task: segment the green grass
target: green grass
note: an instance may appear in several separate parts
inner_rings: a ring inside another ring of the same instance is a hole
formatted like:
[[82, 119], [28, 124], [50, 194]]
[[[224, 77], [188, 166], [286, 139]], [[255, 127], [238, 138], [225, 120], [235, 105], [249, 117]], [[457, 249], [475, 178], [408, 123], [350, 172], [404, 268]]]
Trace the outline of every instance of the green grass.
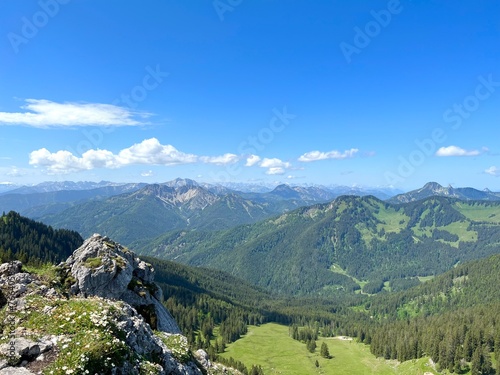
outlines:
[[390, 283], [389, 281], [385, 281], [384, 284], [383, 290], [388, 291], [386, 292], [391, 292], [392, 290], [391, 285], [390, 287]]
[[464, 202], [456, 202], [454, 205], [456, 209], [466, 217], [471, 220], [476, 221], [484, 221], [492, 223], [500, 223], [500, 205], [488, 205], [484, 203], [480, 203], [472, 204]]
[[[250, 325], [248, 334], [243, 338], [229, 345], [226, 352], [221, 355], [227, 358], [232, 357], [244, 363], [249, 368], [252, 364], [261, 365], [266, 375], [276, 374], [299, 375], [311, 375], [315, 374], [334, 375], [342, 375], [346, 374], [355, 375], [392, 375], [396, 374], [409, 375], [422, 375], [426, 372], [439, 374], [430, 367], [427, 358], [413, 361], [408, 361], [400, 364], [395, 361], [387, 361], [380, 358], [376, 358], [371, 354], [368, 346], [352, 341], [346, 341], [335, 338], [320, 338], [317, 342], [317, 348], [315, 353], [308, 352], [305, 344], [292, 339], [288, 334], [288, 327], [271, 323], [256, 327]], [[327, 342], [332, 359], [324, 359], [318, 354], [322, 342]], [[316, 369], [315, 360], [319, 361], [320, 367]]]
[[[156, 358], [138, 357], [125, 342], [126, 334], [116, 323], [123, 318], [123, 302], [106, 300], [99, 297], [59, 299], [47, 298], [37, 295], [26, 296], [24, 307], [15, 311], [8, 310], [8, 304], [0, 310], [0, 331], [2, 335], [0, 343], [6, 342], [9, 336], [7, 334], [12, 328], [23, 327], [25, 336], [35, 341], [41, 337], [53, 335], [58, 336], [56, 347], [57, 357], [43, 369], [43, 374], [48, 375], [85, 374], [110, 373], [115, 366], [120, 366], [127, 357], [132, 362], [137, 362], [141, 369], [140, 374], [151, 374], [159, 372], [151, 372], [159, 365], [148, 361]], [[60, 270], [55, 266], [47, 264], [39, 266], [23, 266], [23, 270], [36, 275], [43, 284], [67, 291], [61, 284]], [[156, 333], [159, 338], [170, 344], [174, 357], [186, 360], [188, 352], [186, 340], [178, 335], [167, 337], [161, 333]], [[7, 326], [8, 318], [15, 318], [15, 327]], [[1, 356], [0, 359], [7, 359]]]
[[457, 221], [441, 228], [440, 229], [447, 231], [452, 234], [456, 234], [459, 238], [459, 241], [466, 242], [470, 242], [477, 241], [478, 237], [478, 233], [472, 230], [468, 230], [469, 222], [467, 221], [459, 222]]
[[432, 275], [430, 276], [418, 276], [419, 281], [422, 283], [424, 283], [433, 279], [434, 278], [436, 277]]
[[432, 231], [436, 228], [434, 227], [426, 227], [414, 226], [416, 227], [412, 227], [412, 230], [415, 235], [415, 236], [420, 237], [425, 237], [423, 236], [430, 237], [432, 236]]
[[22, 268], [24, 272], [32, 273], [38, 275], [41, 281], [47, 285], [50, 285], [56, 281], [57, 281], [58, 277], [55, 266], [49, 263], [38, 266], [26, 265], [23, 264]]
[[361, 281], [354, 277], [348, 274], [341, 266], [337, 264], [333, 264], [330, 268], [330, 269], [332, 272], [340, 274], [346, 276], [350, 278], [361, 287], [360, 291], [361, 293], [362, 288], [369, 282], [367, 281]]
[[84, 264], [87, 268], [91, 268], [92, 269], [100, 267], [102, 264], [102, 259], [103, 258], [99, 257], [91, 258], [91, 257], [86, 259]]
[[[25, 309], [14, 313], [17, 319], [16, 325], [24, 327], [32, 338], [36, 339], [44, 335], [63, 335], [57, 344], [59, 354], [54, 362], [43, 370], [44, 374], [53, 374], [58, 375], [67, 374], [66, 369], [82, 374], [88, 369], [91, 373], [105, 369], [109, 370], [116, 365], [120, 365], [123, 361], [125, 355], [131, 351], [124, 343], [125, 334], [116, 325], [115, 321], [121, 304], [117, 302], [109, 302], [98, 298], [59, 300], [45, 298], [38, 296], [28, 296], [26, 300]], [[5, 308], [0, 311], [0, 318], [3, 323], [7, 314], [13, 314]], [[2, 329], [5, 333], [6, 327], [2, 325]]]
[[410, 219], [407, 215], [404, 214], [403, 210], [397, 211], [392, 207], [384, 208], [380, 203], [380, 210], [374, 214], [377, 219], [383, 223], [377, 224], [377, 230], [384, 229], [386, 233], [398, 233], [404, 228], [405, 228]]
[[[402, 210], [397, 210], [393, 207], [385, 207], [382, 202], [375, 201], [371, 201], [371, 203], [366, 202], [364, 205], [367, 209], [371, 211], [378, 222], [376, 224], [376, 230], [367, 227], [365, 222], [356, 224], [356, 228], [360, 231], [363, 240], [368, 247], [374, 238], [381, 240], [386, 240], [388, 233], [400, 233], [406, 226], [410, 219], [406, 216]], [[383, 230], [386, 235], [381, 236], [379, 232]]]

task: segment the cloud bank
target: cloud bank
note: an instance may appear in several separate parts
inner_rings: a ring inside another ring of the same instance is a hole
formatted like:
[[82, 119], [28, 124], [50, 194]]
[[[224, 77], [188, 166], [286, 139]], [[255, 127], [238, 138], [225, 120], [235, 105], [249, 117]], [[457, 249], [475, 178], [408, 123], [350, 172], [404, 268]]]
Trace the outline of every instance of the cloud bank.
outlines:
[[163, 145], [155, 138], [151, 138], [121, 150], [116, 154], [108, 150], [94, 149], [89, 150], [78, 157], [65, 150], [61, 150], [53, 153], [44, 148], [31, 152], [29, 158], [29, 163], [34, 166], [44, 168], [51, 174], [64, 174], [100, 168], [106, 168], [113, 169], [131, 165], [157, 165], [170, 166], [194, 163], [199, 162], [209, 164], [223, 165], [235, 163], [239, 158], [233, 154], [227, 154], [220, 156], [199, 156], [183, 152], [178, 150], [172, 145]]

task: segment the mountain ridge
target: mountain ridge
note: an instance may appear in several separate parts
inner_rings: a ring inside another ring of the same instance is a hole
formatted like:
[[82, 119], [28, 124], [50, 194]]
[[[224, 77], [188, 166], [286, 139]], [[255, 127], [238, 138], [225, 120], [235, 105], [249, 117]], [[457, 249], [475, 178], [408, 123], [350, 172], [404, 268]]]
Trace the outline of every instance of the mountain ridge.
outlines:
[[[223, 270], [240, 276], [254, 284], [285, 293], [323, 293], [334, 288], [353, 290], [359, 289], [353, 278], [372, 282], [431, 275], [444, 272], [460, 261], [483, 257], [500, 251], [500, 202], [466, 202], [444, 197], [430, 197], [423, 201], [417, 201], [404, 204], [391, 204], [372, 197], [342, 196], [331, 202], [300, 208], [254, 224], [243, 225], [224, 231], [210, 232], [182, 230], [168, 233], [156, 239], [152, 244], [138, 250], [142, 253], [173, 260], [192, 265], [203, 265]], [[336, 264], [346, 272], [342, 274], [329, 269]]]
[[500, 193], [491, 192], [489, 189], [479, 190], [470, 187], [458, 188], [454, 188], [450, 185], [445, 187], [436, 182], [428, 182], [421, 188], [397, 195], [386, 200], [391, 203], [406, 203], [423, 199], [433, 196], [441, 196], [455, 198], [462, 200], [475, 200], [496, 201], [500, 201]]

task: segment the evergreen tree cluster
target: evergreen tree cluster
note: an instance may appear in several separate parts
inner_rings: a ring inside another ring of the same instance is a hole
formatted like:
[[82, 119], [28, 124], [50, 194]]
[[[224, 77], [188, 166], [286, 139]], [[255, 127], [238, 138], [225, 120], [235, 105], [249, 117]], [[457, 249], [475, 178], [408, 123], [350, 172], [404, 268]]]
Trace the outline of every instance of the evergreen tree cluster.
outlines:
[[219, 356], [215, 359], [219, 362], [227, 366], [238, 370], [244, 374], [245, 375], [264, 375], [264, 372], [261, 366], [257, 365], [253, 365], [250, 369], [246, 367], [243, 363], [231, 357], [228, 360], [224, 357]]
[[[358, 321], [358, 331], [349, 333], [361, 341], [371, 345], [371, 352], [377, 356], [402, 361], [428, 356], [441, 368], [457, 373], [470, 370], [474, 374], [489, 374], [492, 366], [491, 355], [500, 358], [500, 288], [500, 254], [491, 257], [461, 265], [438, 277], [415, 288], [403, 292], [377, 296], [368, 300], [365, 305], [367, 312], [374, 318], [370, 321]], [[497, 373], [500, 373], [500, 362], [497, 362]]]
[[451, 372], [460, 373], [469, 369], [469, 364], [473, 374], [489, 374], [492, 367], [490, 353], [500, 353], [500, 322], [498, 313], [500, 309], [500, 303], [496, 304], [464, 309], [437, 315], [412, 319], [385, 324], [374, 330], [370, 348], [374, 355], [388, 359], [396, 359], [401, 362], [426, 356], [430, 356], [433, 361], [438, 364], [440, 369], [446, 369]]
[[66, 259], [83, 243], [83, 239], [77, 232], [63, 229], [55, 230], [51, 227], [24, 217], [13, 211], [6, 214], [4, 212], [0, 219], [0, 257], [2, 262], [10, 261], [15, 259], [19, 260], [25, 264], [30, 264], [37, 265], [45, 263], [58, 263]]

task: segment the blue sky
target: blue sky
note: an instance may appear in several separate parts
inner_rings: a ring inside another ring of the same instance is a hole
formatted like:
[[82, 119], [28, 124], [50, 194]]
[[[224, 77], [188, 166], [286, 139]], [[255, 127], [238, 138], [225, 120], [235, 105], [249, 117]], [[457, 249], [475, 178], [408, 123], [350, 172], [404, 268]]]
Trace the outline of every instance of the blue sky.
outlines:
[[163, 182], [180, 176], [208, 182], [275, 182], [379, 186], [393, 186], [405, 190], [419, 187], [428, 181], [500, 191], [500, 7], [499, 1], [355, 1], [201, 0], [145, 1], [49, 0], [31, 1], [3, 0], [0, 6], [0, 182], [23, 184], [54, 180], [98, 180]]

